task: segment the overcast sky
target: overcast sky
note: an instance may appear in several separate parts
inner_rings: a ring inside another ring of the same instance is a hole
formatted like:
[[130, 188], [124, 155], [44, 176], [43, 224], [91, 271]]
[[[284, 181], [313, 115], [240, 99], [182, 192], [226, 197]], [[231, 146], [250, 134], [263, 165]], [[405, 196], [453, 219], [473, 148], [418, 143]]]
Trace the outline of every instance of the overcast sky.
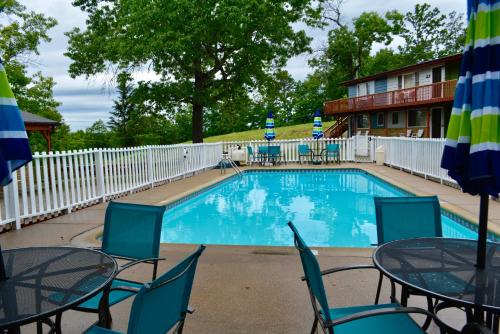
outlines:
[[[32, 70], [41, 70], [45, 75], [52, 76], [57, 84], [54, 91], [55, 99], [63, 104], [59, 109], [63, 116], [66, 123], [70, 125], [73, 130], [84, 129], [100, 118], [107, 122], [115, 94], [106, 77], [98, 77], [88, 80], [81, 78], [73, 79], [69, 77], [67, 70], [71, 61], [63, 55], [67, 47], [67, 39], [64, 33], [75, 27], [85, 28], [85, 14], [71, 4], [71, 0], [20, 0], [27, 8], [53, 17], [58, 21], [58, 25], [49, 32], [53, 40], [49, 43], [44, 43], [40, 48], [40, 56], [36, 61], [40, 64]], [[343, 7], [344, 21], [347, 22], [364, 11], [375, 11], [382, 13], [394, 9], [404, 12], [411, 10], [417, 2], [406, 0], [346, 0]], [[303, 55], [290, 60], [287, 69], [295, 79], [304, 79], [311, 70], [308, 66], [307, 61], [310, 55]], [[444, 13], [455, 11], [465, 13], [467, 0], [427, 0], [431, 5], [436, 6]], [[326, 43], [326, 31], [318, 30], [308, 30], [308, 34], [313, 38], [313, 49], [317, 49]], [[145, 72], [142, 76], [147, 77], [152, 75]]]

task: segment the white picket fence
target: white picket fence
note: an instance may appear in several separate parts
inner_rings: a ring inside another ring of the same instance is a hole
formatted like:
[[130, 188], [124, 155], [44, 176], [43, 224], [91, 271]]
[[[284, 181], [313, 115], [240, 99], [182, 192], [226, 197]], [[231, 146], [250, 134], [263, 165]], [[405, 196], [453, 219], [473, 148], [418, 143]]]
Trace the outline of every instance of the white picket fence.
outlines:
[[[191, 175], [216, 166], [222, 157], [223, 151], [230, 152], [239, 146], [246, 151], [246, 147], [251, 146], [256, 153], [259, 146], [268, 146], [268, 142], [264, 140], [216, 143], [155, 146], [115, 149], [99, 149], [35, 154], [33, 161], [14, 173], [14, 182], [4, 188], [0, 200], [0, 229], [11, 224], [17, 229], [23, 224], [46, 219], [58, 214], [67, 213], [73, 210]], [[324, 149], [326, 144], [335, 143], [340, 145], [340, 161], [345, 162], [373, 162], [376, 158], [375, 149], [382, 145], [385, 152], [384, 163], [389, 166], [428, 178], [432, 178], [443, 183], [456, 184], [440, 166], [441, 157], [445, 139], [426, 139], [391, 137], [368, 137], [368, 156], [357, 156], [358, 138], [321, 139], [317, 141], [312, 139], [273, 140], [271, 145], [280, 145], [284, 163], [299, 163], [298, 145], [303, 144], [318, 150]]]
[[385, 153], [384, 163], [389, 166], [407, 171], [412, 174], [417, 174], [427, 178], [432, 178], [442, 183], [456, 184], [456, 181], [448, 176], [447, 171], [440, 167], [445, 140], [441, 138], [437, 139], [419, 138], [391, 137], [373, 137], [373, 146], [375, 149], [380, 146], [383, 146]]
[[0, 204], [0, 227], [13, 222], [16, 228], [20, 228], [21, 224], [44, 219], [95, 203], [191, 175], [217, 165], [222, 156], [222, 143], [206, 144], [151, 146], [116, 149], [97, 149], [66, 152], [35, 153], [32, 162], [15, 172], [13, 178], [17, 181], [3, 188], [3, 195]]

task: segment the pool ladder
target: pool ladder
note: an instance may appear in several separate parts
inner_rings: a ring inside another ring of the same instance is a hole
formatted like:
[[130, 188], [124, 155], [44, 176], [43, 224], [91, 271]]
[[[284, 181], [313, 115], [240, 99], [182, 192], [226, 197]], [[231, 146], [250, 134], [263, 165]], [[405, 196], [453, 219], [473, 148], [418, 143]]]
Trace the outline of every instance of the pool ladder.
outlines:
[[223, 157], [219, 163], [221, 174], [226, 173], [226, 163], [228, 163], [235, 171], [237, 175], [241, 177], [242, 175], [242, 171], [236, 164], [233, 159], [229, 157], [229, 155], [224, 154]]

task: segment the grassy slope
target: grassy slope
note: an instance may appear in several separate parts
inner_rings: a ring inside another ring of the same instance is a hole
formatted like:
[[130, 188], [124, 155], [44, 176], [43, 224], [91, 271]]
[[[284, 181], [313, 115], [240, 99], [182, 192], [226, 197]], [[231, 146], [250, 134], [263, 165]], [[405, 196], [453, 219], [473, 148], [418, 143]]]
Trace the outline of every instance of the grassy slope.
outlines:
[[[312, 121], [311, 123], [280, 127], [275, 128], [276, 136], [276, 140], [285, 139], [308, 138], [312, 137]], [[236, 141], [259, 140], [264, 140], [264, 129], [256, 129], [247, 131], [216, 136], [204, 138], [204, 142]], [[335, 122], [323, 122], [323, 129], [325, 130], [331, 126]]]

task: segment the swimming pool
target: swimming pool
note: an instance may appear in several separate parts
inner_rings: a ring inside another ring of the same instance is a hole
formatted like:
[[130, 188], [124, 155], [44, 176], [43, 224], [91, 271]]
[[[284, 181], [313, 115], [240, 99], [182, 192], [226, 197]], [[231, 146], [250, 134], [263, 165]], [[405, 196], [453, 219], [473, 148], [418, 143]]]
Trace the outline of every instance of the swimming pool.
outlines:
[[[317, 247], [368, 247], [377, 242], [373, 196], [408, 196], [406, 192], [361, 170], [354, 169], [324, 170], [246, 171], [239, 177], [232, 177], [209, 188], [175, 203], [166, 210], [162, 231], [162, 242], [174, 243], [234, 245], [289, 246], [293, 245], [292, 234], [286, 223], [291, 220], [297, 227], [308, 244]], [[442, 215], [443, 232], [444, 236], [462, 238], [475, 238], [478, 234], [453, 220], [446, 215]]]

